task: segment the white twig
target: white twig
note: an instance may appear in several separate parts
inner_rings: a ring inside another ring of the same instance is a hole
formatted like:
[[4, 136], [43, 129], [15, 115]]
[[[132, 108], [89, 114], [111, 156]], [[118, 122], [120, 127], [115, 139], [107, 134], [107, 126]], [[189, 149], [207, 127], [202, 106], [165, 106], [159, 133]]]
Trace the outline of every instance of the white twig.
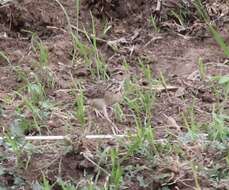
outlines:
[[[21, 137], [24, 138], [26, 140], [62, 140], [67, 139], [68, 136], [24, 136], [26, 137]], [[4, 137], [0, 137], [0, 140], [4, 140]], [[13, 139], [16, 137], [11, 137], [11, 139]]]
[[162, 0], [157, 0], [157, 5], [155, 11], [158, 13], [160, 13], [162, 6]]
[[170, 91], [176, 90], [180, 87], [176, 86], [169, 85], [165, 87], [162, 85], [155, 85], [147, 86], [143, 86], [137, 85], [140, 87], [144, 89], [151, 90], [155, 90], [157, 92], [161, 92], [166, 90], [169, 91]]
[[[64, 136], [26, 136], [21, 138], [24, 138], [26, 140], [52, 140], [50, 141], [55, 140], [65, 140], [73, 138], [73, 139], [78, 137], [76, 136], [71, 136], [68, 135]], [[133, 135], [86, 135], [85, 138], [88, 139], [109, 139], [122, 138], [130, 136], [136, 136], [135, 134]], [[4, 140], [4, 137], [0, 137], [0, 140]], [[10, 137], [13, 139], [14, 139], [14, 137]]]
[[[121, 138], [128, 137], [128, 135], [91, 135], [86, 135], [86, 138], [89, 139], [110, 139]], [[129, 135], [130, 136], [136, 136], [136, 134], [132, 135]]]

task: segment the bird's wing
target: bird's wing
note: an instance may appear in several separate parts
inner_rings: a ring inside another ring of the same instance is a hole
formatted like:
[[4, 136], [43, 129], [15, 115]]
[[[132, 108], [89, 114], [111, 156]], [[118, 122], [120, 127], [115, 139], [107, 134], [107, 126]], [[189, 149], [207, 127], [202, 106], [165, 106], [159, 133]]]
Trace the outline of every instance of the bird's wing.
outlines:
[[95, 85], [92, 85], [87, 88], [84, 93], [84, 95], [88, 98], [92, 99], [99, 98], [104, 98], [106, 88], [106, 84], [104, 82], [100, 82]]

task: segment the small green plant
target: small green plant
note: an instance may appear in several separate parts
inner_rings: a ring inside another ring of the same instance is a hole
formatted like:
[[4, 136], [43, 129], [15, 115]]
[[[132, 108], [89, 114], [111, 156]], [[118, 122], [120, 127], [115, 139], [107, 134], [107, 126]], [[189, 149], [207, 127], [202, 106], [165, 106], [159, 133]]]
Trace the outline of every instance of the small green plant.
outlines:
[[[17, 92], [17, 95], [22, 98], [24, 104], [24, 108], [25, 108], [31, 112], [32, 114], [32, 116], [34, 124], [30, 126], [30, 128], [34, 126], [36, 129], [40, 130], [39, 123], [38, 125], [38, 120], [42, 120], [42, 117], [40, 113], [40, 109], [36, 106], [38, 105], [34, 105], [32, 101], [31, 103], [31, 100]], [[18, 107], [16, 110], [20, 112], [18, 112], [21, 116], [21, 114], [23, 111], [24, 110]]]
[[34, 105], [39, 103], [39, 102], [44, 100], [45, 96], [45, 93], [44, 88], [41, 83], [29, 83], [27, 87], [27, 89], [29, 97], [29, 101], [33, 104], [34, 104]]
[[46, 68], [48, 64], [48, 58], [49, 58], [48, 54], [48, 50], [44, 45], [42, 42], [43, 41], [37, 40], [36, 42], [39, 54], [39, 62], [41, 66], [43, 69], [48, 69]]
[[229, 118], [228, 116], [221, 114], [217, 114], [213, 112], [213, 120], [210, 124], [209, 129], [209, 138], [212, 140], [217, 140], [223, 142], [227, 141], [229, 138], [229, 130], [227, 126], [226, 125], [225, 120]]
[[179, 14], [172, 10], [171, 13], [171, 15], [175, 17], [179, 22], [179, 23], [183, 28], [185, 26], [184, 21], [184, 20], [181, 13]]
[[217, 95], [223, 100], [217, 104], [217, 106], [214, 105], [213, 109], [212, 118], [212, 123], [211, 121], [209, 128], [210, 126], [209, 135], [210, 139], [215, 140], [217, 140], [223, 142], [227, 141], [229, 138], [229, 131], [227, 125], [227, 121], [229, 118], [229, 117], [225, 109], [228, 102], [229, 92], [229, 76], [225, 75], [226, 76], [219, 76], [213, 77], [213, 80], [218, 82], [217, 87], [219, 87], [219, 92]]
[[78, 37], [76, 35], [72, 35], [73, 37], [73, 43], [74, 47], [73, 52], [73, 61], [74, 63], [77, 57], [78, 59], [78, 56], [81, 56], [83, 59], [86, 65], [86, 66], [90, 68], [92, 63], [92, 59], [94, 52], [94, 50], [87, 45], [80, 41]]
[[206, 68], [205, 64], [204, 64], [202, 59], [200, 58], [199, 57], [198, 63], [198, 67], [200, 75], [201, 80], [203, 80], [204, 81], [206, 77]]
[[162, 72], [160, 70], [160, 79], [161, 83], [165, 89], [167, 89], [166, 86], [167, 88], [167, 83], [165, 78]]
[[25, 82], [27, 84], [29, 82], [28, 79], [28, 75], [24, 69], [19, 66], [13, 66], [13, 69], [16, 75], [17, 79], [17, 81]]
[[[23, 129], [19, 127], [20, 123], [20, 121], [15, 120], [10, 126], [8, 130], [8, 131], [3, 134], [3, 138], [5, 146], [5, 147], [14, 153], [16, 157], [16, 167], [19, 167], [24, 166], [26, 169], [30, 160], [29, 157], [29, 155], [31, 155], [33, 151], [32, 146], [24, 140], [24, 129]], [[26, 165], [21, 165], [24, 164], [25, 159], [22, 159], [21, 160], [22, 156], [25, 158], [26, 155], [28, 159]]]
[[200, 131], [200, 127], [201, 127], [196, 121], [196, 116], [194, 112], [195, 103], [194, 101], [192, 105], [188, 107], [186, 111], [182, 113], [182, 115], [185, 127], [188, 129], [188, 133], [192, 136], [191, 137], [195, 139], [197, 136], [197, 135]]
[[7, 61], [7, 63], [11, 64], [9, 63], [11, 63], [9, 59], [5, 54], [4, 52], [0, 51], [0, 59], [3, 59]]
[[103, 58], [99, 52], [98, 48], [97, 47], [97, 43], [96, 30], [94, 20], [92, 13], [91, 12], [92, 28], [92, 34], [89, 34], [85, 29], [82, 31], [87, 38], [89, 43], [88, 45], [80, 40], [79, 41], [78, 35], [76, 35], [72, 33], [73, 43], [74, 44], [73, 59], [74, 60], [79, 56], [81, 56], [83, 59], [85, 63], [85, 66], [89, 69], [92, 76], [97, 78], [100, 79], [108, 79], [107, 70], [107, 66], [104, 62]]
[[139, 105], [140, 103], [139, 104], [139, 99], [135, 98], [130, 99], [127, 97], [126, 96], [125, 100], [128, 107], [132, 112], [133, 114], [140, 117], [141, 115], [141, 105]]
[[153, 80], [153, 76], [152, 72], [151, 67], [149, 64], [145, 64], [141, 59], [138, 59], [141, 70], [142, 71], [144, 75], [144, 79], [146, 79], [148, 83], [149, 82], [151, 85], [154, 81]]
[[82, 90], [80, 90], [79, 95], [77, 95], [75, 102], [75, 107], [76, 105], [75, 110], [76, 110], [75, 113], [76, 117], [79, 121], [81, 125], [84, 125], [86, 122], [86, 111], [85, 102], [85, 98], [83, 94]]
[[142, 121], [142, 119], [138, 117], [135, 117], [135, 121], [136, 129], [137, 129], [136, 136], [130, 136], [129, 139], [129, 143], [126, 145], [127, 153], [123, 160], [127, 159], [127, 158], [139, 153], [144, 156], [150, 157], [152, 158], [157, 150], [156, 149], [154, 139], [154, 133], [149, 121]]
[[142, 110], [145, 115], [145, 116], [147, 119], [151, 119], [153, 106], [154, 105], [155, 95], [151, 90], [145, 90], [145, 91], [139, 94], [140, 99], [140, 103], [142, 106]]
[[52, 190], [53, 188], [52, 184], [51, 186], [48, 180], [46, 178], [44, 174], [43, 175], [43, 181], [41, 185], [42, 190]]
[[195, 182], [196, 189], [195, 187], [196, 190], [201, 190], [201, 188], [198, 177], [198, 171], [197, 170], [198, 168], [199, 167], [193, 164], [192, 165], [192, 170]]
[[225, 158], [227, 164], [229, 167], [229, 152], [228, 154]]
[[25, 118], [25, 116], [24, 115], [19, 113], [19, 111], [17, 111], [17, 117], [16, 121], [17, 123], [17, 127], [24, 131], [24, 133], [27, 133], [31, 131], [37, 127], [34, 122], [35, 121]]
[[136, 118], [136, 121], [135, 122], [137, 126], [137, 133], [136, 137], [129, 142], [132, 142], [128, 144], [127, 151], [128, 149], [127, 155], [128, 157], [133, 155], [139, 151], [144, 145], [144, 130], [141, 125], [141, 121], [138, 121], [140, 120]]
[[107, 79], [108, 79], [107, 70], [107, 66], [104, 62], [99, 55], [100, 54], [97, 54], [95, 59], [96, 67], [96, 76], [100, 79], [104, 79], [102, 80]]
[[15, 152], [16, 158], [16, 166], [20, 165], [19, 164], [20, 158], [23, 152], [23, 147], [22, 149], [23, 145], [15, 138], [17, 137], [13, 137], [9, 134], [5, 134], [4, 137], [4, 139], [7, 145], [9, 145], [9, 146], [11, 149], [14, 154]]
[[121, 104], [116, 104], [114, 107], [114, 113], [116, 118], [120, 121], [122, 121], [125, 115], [124, 114], [120, 105]]
[[176, 6], [171, 9], [171, 11], [169, 11], [168, 16], [172, 18], [173, 18], [173, 19], [176, 23], [177, 24], [181, 26], [181, 30], [186, 29], [184, 28], [190, 24], [188, 23], [191, 23], [194, 18], [195, 16], [195, 19], [196, 19], [195, 15], [193, 15], [193, 11], [188, 4], [190, 3], [181, 2], [183, 3], [178, 3], [180, 4]]
[[72, 91], [76, 98], [75, 99], [75, 104], [74, 102], [75, 108], [74, 116], [75, 114], [75, 116], [78, 120], [81, 125], [84, 126], [85, 123], [86, 125], [86, 107], [85, 103], [86, 97], [85, 99], [84, 94], [82, 88], [81, 83], [74, 83], [74, 80], [72, 76], [72, 81], [73, 81], [75, 88], [75, 89], [79, 90], [78, 91], [77, 94], [73, 89]]
[[224, 110], [227, 104], [229, 97], [229, 75], [226, 75], [222, 76], [218, 76], [211, 78], [214, 80], [212, 81], [217, 81], [218, 85], [216, 86], [220, 87], [219, 93], [217, 95], [221, 97], [219, 98], [223, 98], [223, 100], [219, 105], [220, 113], [224, 113]]
[[96, 76], [100, 79], [106, 79], [108, 78], [107, 71], [107, 66], [102, 59], [101, 55], [100, 55], [98, 50], [97, 48], [96, 31], [94, 20], [94, 18], [91, 12], [90, 11], [92, 23], [92, 45], [95, 53], [94, 58], [96, 65]]
[[210, 19], [207, 12], [204, 7], [204, 5], [203, 5], [201, 0], [194, 0], [193, 3], [198, 12], [199, 16], [199, 18], [207, 23], [211, 22], [210, 21]]
[[223, 38], [217, 30], [218, 29], [214, 29], [216, 28], [210, 24], [208, 24], [209, 29], [213, 37], [220, 47], [224, 52], [224, 53], [228, 58], [229, 56], [229, 48], [227, 44], [226, 44], [224, 39]]
[[157, 22], [156, 17], [156, 16], [151, 15], [149, 19], [149, 22], [151, 26], [152, 26], [154, 31], [158, 33], [160, 32], [160, 28]]
[[132, 98], [126, 97], [125, 96], [125, 101], [128, 107], [132, 112], [132, 113], [138, 117], [144, 117], [146, 120], [150, 120], [152, 113], [155, 97], [155, 92], [154, 92], [150, 89], [144, 90], [146, 89], [140, 89], [142, 88], [132, 83], [129, 83], [126, 89], [127, 89], [127, 91], [126, 93]]
[[[212, 78], [218, 80], [218, 82], [223, 88], [223, 95], [224, 101], [220, 104], [219, 108], [220, 107], [219, 111], [215, 111], [215, 107], [212, 116], [212, 120], [213, 120], [210, 124], [209, 136], [211, 140], [225, 141], [228, 139], [229, 133], [228, 127], [226, 127], [225, 120], [227, 120], [228, 116], [224, 114], [224, 109], [225, 105], [228, 100], [229, 88], [229, 77], [227, 76], [221, 76]], [[201, 1], [199, 0], [194, 0], [194, 4], [199, 14], [201, 19], [206, 23], [210, 32], [215, 40], [224, 52], [225, 56], [229, 57], [229, 48], [225, 41], [218, 31], [217, 30], [216, 26], [214, 26], [211, 22], [207, 12], [204, 7]]]
[[76, 188], [74, 185], [69, 182], [66, 182], [61, 179], [59, 179], [58, 178], [57, 183], [61, 186], [62, 190], [75, 190]]
[[[20, 127], [24, 128], [27, 132], [32, 131], [30, 130], [36, 129], [40, 132], [40, 125], [43, 121], [45, 119], [49, 116], [50, 112], [53, 108], [53, 104], [47, 99], [44, 88], [41, 83], [29, 83], [26, 87], [26, 91], [27, 95], [26, 96], [24, 95], [20, 92], [16, 92], [16, 93], [22, 100], [23, 104], [22, 104], [16, 108], [17, 115], [17, 119], [21, 120], [20, 121]], [[27, 110], [27, 114], [30, 113], [30, 118], [25, 118], [28, 116], [24, 115], [25, 110]]]
[[36, 81], [40, 81], [44, 83], [44, 85], [47, 85], [47, 87], [53, 88], [55, 84], [54, 75], [54, 74], [50, 68], [49, 67], [49, 56], [47, 47], [46, 47], [38, 36], [34, 33], [32, 33], [31, 42], [33, 50], [38, 56], [38, 62], [36, 62], [34, 63], [35, 69], [35, 73], [34, 73]]
[[129, 71], [130, 70], [130, 66], [127, 61], [125, 57], [124, 58], [122, 64], [126, 71]]
[[106, 18], [103, 30], [103, 35], [106, 35], [112, 27], [111, 23], [110, 25], [109, 22], [107, 20]]
[[103, 188], [97, 187], [93, 181], [91, 180], [90, 180], [87, 185], [87, 186], [82, 187], [81, 189], [84, 190], [101, 190], [99, 189], [104, 190], [109, 190], [107, 188]]
[[223, 38], [217, 30], [215, 26], [213, 26], [211, 22], [207, 12], [202, 3], [200, 0], [196, 0], [193, 2], [200, 16], [200, 20], [201, 18], [207, 25], [210, 32], [215, 40], [224, 52], [224, 53], [228, 58], [229, 56], [229, 48], [225, 42], [224, 38]]
[[219, 76], [218, 84], [222, 86], [223, 90], [224, 101], [221, 103], [224, 105], [226, 105], [227, 100], [228, 102], [229, 90], [229, 75], [225, 75], [220, 77]]
[[110, 153], [111, 160], [112, 164], [111, 162], [112, 169], [110, 179], [110, 181], [112, 185], [111, 187], [114, 187], [111, 189], [119, 190], [123, 179], [122, 180], [123, 171], [119, 162], [118, 155], [118, 151], [115, 149], [111, 149], [111, 155]]
[[1, 190], [5, 190], [10, 188], [8, 187], [11, 186], [11, 189], [23, 189], [26, 183], [24, 178], [23, 180], [23, 177], [19, 176], [18, 173], [14, 172], [15, 171], [11, 169], [13, 168], [8, 169], [2, 166], [2, 165], [1, 163], [0, 170], [0, 177], [2, 178], [6, 178], [6, 176], [10, 176], [11, 182], [9, 186], [9, 183], [6, 183], [5, 180], [1, 182], [0, 187]]

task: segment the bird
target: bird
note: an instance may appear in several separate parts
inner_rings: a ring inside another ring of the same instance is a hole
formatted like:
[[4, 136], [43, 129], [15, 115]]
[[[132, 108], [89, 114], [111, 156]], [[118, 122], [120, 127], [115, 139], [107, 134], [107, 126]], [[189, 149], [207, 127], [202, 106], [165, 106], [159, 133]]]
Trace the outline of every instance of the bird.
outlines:
[[128, 77], [129, 76], [127, 72], [121, 69], [122, 70], [118, 69], [114, 71], [113, 72], [110, 79], [106, 81], [100, 81], [86, 89], [84, 94], [87, 99], [89, 105], [94, 108], [96, 115], [105, 118], [110, 124], [111, 122], [112, 131], [115, 135], [117, 131], [119, 131], [115, 124], [113, 123], [109, 117], [107, 110], [108, 108], [113, 106], [113, 105], [122, 101], [124, 94], [124, 83], [125, 81]]

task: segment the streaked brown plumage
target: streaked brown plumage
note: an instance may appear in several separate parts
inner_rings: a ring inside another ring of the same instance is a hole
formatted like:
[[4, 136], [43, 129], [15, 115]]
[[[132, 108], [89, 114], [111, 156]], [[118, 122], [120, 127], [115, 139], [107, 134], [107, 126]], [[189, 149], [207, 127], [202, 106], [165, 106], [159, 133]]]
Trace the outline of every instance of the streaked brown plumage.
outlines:
[[[122, 71], [117, 71], [112, 75], [112, 79], [111, 79], [107, 81], [99, 82], [89, 88], [85, 91], [85, 95], [88, 99], [88, 101], [89, 105], [95, 108], [97, 115], [104, 116], [107, 120], [113, 124], [113, 128], [115, 126], [110, 119], [107, 112], [107, 107], [108, 107], [120, 102], [122, 100], [124, 92], [124, 82], [127, 77], [126, 73]], [[112, 129], [115, 134], [115, 131], [112, 127]]]

